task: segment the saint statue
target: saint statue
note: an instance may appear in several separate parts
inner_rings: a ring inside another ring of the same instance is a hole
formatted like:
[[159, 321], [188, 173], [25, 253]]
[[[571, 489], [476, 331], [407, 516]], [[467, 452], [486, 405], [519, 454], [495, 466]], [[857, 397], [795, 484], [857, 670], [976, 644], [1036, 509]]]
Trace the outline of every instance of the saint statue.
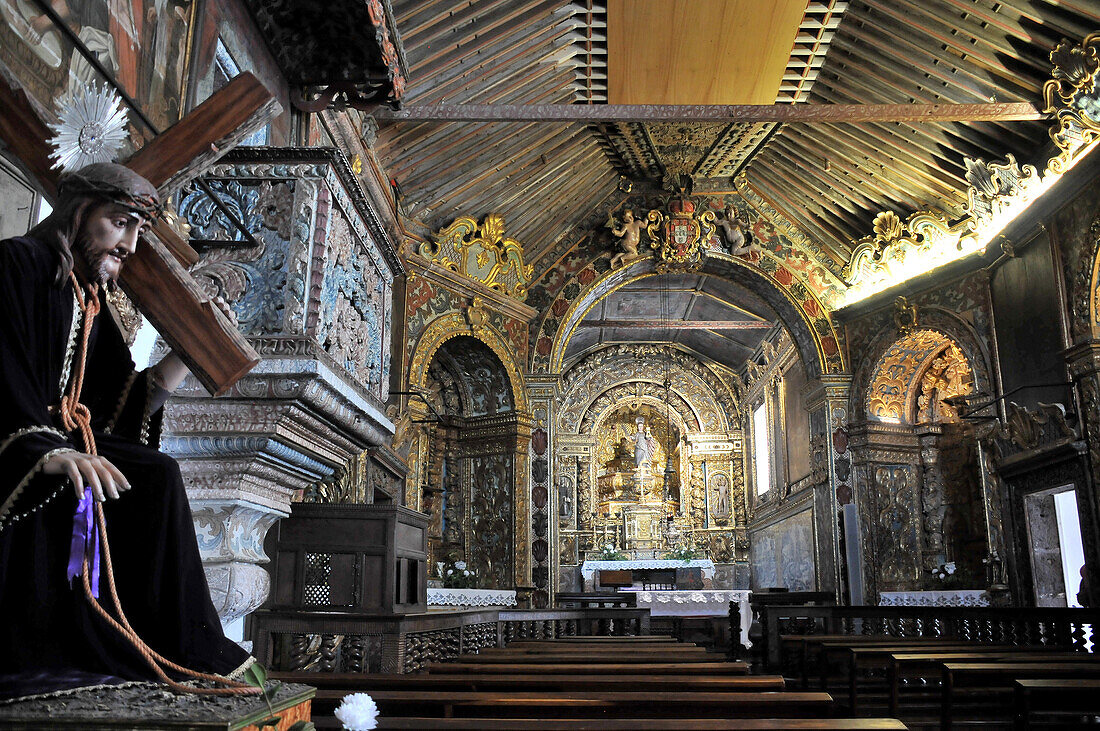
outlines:
[[[241, 673], [254, 660], [224, 634], [211, 599], [179, 466], [155, 447], [163, 403], [188, 372], [174, 352], [149, 369], [136, 371], [122, 334], [108, 310], [106, 296], [136, 248], [138, 237], [161, 211], [157, 191], [148, 181], [121, 165], [98, 163], [61, 177], [54, 212], [26, 235], [0, 242], [0, 483], [0, 697], [54, 691], [69, 687], [140, 680], [164, 680], [150, 652], [193, 670], [224, 677]], [[167, 674], [177, 680], [183, 675], [169, 665]]]
[[634, 443], [634, 454], [635, 468], [640, 469], [651, 464], [656, 451], [656, 442], [651, 433], [649, 428], [645, 425], [643, 417], [640, 416], [635, 419], [636, 427], [636, 432], [631, 436]]

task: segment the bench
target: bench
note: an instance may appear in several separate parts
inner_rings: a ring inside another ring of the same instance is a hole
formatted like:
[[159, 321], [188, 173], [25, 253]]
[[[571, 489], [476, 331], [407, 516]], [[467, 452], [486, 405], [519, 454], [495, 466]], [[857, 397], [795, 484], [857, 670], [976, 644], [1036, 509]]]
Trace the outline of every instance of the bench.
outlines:
[[781, 667], [781, 635], [840, 634], [858, 636], [893, 636], [902, 640], [918, 637], [932, 637], [993, 644], [1070, 646], [1075, 650], [1085, 651], [1089, 629], [1100, 624], [1100, 610], [1091, 608], [947, 607], [815, 606], [793, 606], [771, 605], [759, 607], [762, 628], [765, 632], [761, 641], [767, 668], [775, 672]]
[[[517, 719], [467, 718], [383, 718], [378, 719], [378, 729], [411, 729], [427, 731], [441, 730], [466, 731], [591, 731], [594, 727], [604, 731], [728, 731], [732, 730], [755, 731], [900, 731], [907, 728], [902, 722], [892, 719], [703, 719], [688, 718], [666, 719], [601, 719], [596, 723], [589, 719], [547, 719], [539, 718]], [[328, 728], [319, 723], [317, 729]]]
[[[1014, 681], [1015, 703], [1015, 728], [1020, 729], [1030, 728], [1033, 714], [1064, 716], [1068, 714], [1093, 716], [1100, 715], [1100, 679], [1066, 678], [1068, 679], [1022, 679]], [[1080, 724], [1081, 719], [1073, 719]]]
[[542, 653], [483, 653], [458, 656], [456, 662], [471, 663], [481, 663], [520, 662], [536, 664], [545, 664], [577, 662], [583, 661], [598, 663], [614, 662], [635, 664], [652, 662], [677, 663], [704, 663], [724, 659], [724, 655], [711, 655], [701, 648], [699, 652], [683, 651], [650, 652], [644, 651], [621, 651], [578, 653], [563, 652]]
[[[629, 663], [593, 663], [570, 662], [540, 665], [538, 669], [539, 673], [574, 674], [633, 674], [643, 667], [645, 674], [680, 674], [687, 673], [733, 675], [746, 675], [749, 669], [747, 663], [740, 662], [688, 663], [652, 663], [641, 666]], [[428, 672], [457, 673], [473, 672], [485, 674], [524, 674], [531, 672], [531, 666], [525, 662], [463, 663], [435, 663], [428, 663]]]
[[[823, 717], [830, 714], [833, 699], [827, 693], [774, 691], [714, 692], [670, 691], [661, 692], [623, 691], [522, 691], [498, 691], [378, 690], [370, 693], [382, 716], [479, 717], [608, 718], [643, 718], [680, 717], [688, 709], [694, 718], [742, 718], [775, 716], [779, 713], [791, 717]], [[338, 702], [341, 691], [320, 691], [317, 699], [327, 702]]]
[[[823, 651], [827, 659], [834, 652], [841, 652], [847, 656], [847, 684], [849, 708], [852, 715], [857, 715], [860, 701], [859, 696], [861, 678], [870, 679], [873, 673], [880, 672], [884, 677], [884, 681], [881, 685], [882, 691], [887, 689], [885, 677], [892, 662], [892, 655], [909, 651], [919, 647], [924, 652], [944, 651], [971, 651], [979, 647], [991, 649], [1012, 649], [1012, 647], [984, 645], [967, 642], [954, 642], [911, 644], [900, 642], [880, 645], [874, 644], [852, 646], [841, 643], [824, 643]], [[862, 692], [869, 690], [866, 683]], [[866, 671], [867, 676], [860, 675]]]
[[941, 729], [950, 729], [958, 708], [960, 695], [974, 696], [979, 695], [984, 700], [1005, 700], [1017, 680], [1036, 679], [1100, 678], [1100, 661], [1047, 663], [1009, 662], [995, 663], [964, 663], [946, 662], [943, 666], [941, 713]]
[[1022, 647], [1009, 650], [949, 650], [934, 652], [908, 652], [891, 655], [887, 678], [890, 689], [889, 711], [891, 716], [897, 715], [902, 704], [902, 689], [905, 684], [916, 685], [926, 690], [933, 689], [937, 708], [940, 702], [940, 684], [943, 664], [947, 662], [1066, 662], [1087, 661], [1090, 656], [1083, 653], [1067, 652], [1051, 652], [1046, 648]]
[[509, 689], [578, 690], [635, 690], [776, 691], [785, 690], [785, 681], [779, 676], [697, 675], [693, 673], [681, 675], [647, 675], [639, 669], [636, 673], [627, 675], [587, 675], [576, 677], [568, 675], [543, 674], [501, 675], [482, 675], [475, 673], [453, 674], [432, 673], [402, 674], [271, 673], [270, 677], [285, 683], [300, 683], [313, 685], [320, 690], [339, 690], [345, 693], [392, 689], [425, 689], [492, 690], [497, 691]]

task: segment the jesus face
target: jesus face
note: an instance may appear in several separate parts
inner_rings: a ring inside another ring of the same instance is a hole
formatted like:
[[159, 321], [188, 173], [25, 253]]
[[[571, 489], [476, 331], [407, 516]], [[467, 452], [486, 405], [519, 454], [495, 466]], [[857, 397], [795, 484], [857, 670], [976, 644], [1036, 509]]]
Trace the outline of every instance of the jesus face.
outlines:
[[148, 230], [148, 220], [142, 216], [121, 205], [111, 202], [106, 202], [92, 207], [81, 225], [75, 246], [77, 257], [83, 265], [83, 272], [90, 281], [102, 284], [113, 284], [118, 278], [125, 260], [135, 252], [138, 236]]

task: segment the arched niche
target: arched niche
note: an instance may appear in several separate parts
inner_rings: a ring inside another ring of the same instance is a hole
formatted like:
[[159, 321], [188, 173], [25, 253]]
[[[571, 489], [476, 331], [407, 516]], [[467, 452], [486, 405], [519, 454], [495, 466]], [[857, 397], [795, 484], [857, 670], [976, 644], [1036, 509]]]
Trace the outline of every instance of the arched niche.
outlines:
[[[910, 336], [901, 336], [895, 328], [885, 327], [874, 338], [868, 352], [853, 376], [850, 412], [856, 419], [898, 424], [911, 424], [920, 422], [913, 408], [920, 396], [921, 385], [918, 376], [923, 376], [936, 358], [950, 345], [956, 348], [969, 368], [971, 388], [966, 393], [992, 393], [990, 357], [987, 349], [972, 327], [954, 314], [940, 308], [928, 307], [920, 310], [920, 323]], [[883, 384], [894, 382], [902, 396], [902, 405], [897, 413], [887, 418], [872, 418], [871, 400], [893, 395], [880, 390], [878, 394], [872, 393], [876, 377]]]
[[912, 424], [957, 421], [958, 415], [955, 408], [945, 400], [955, 396], [970, 394], [973, 390], [973, 370], [956, 342], [937, 330], [921, 329], [899, 338], [881, 355], [872, 372], [865, 399], [865, 416], [870, 420], [901, 424]]
[[670, 395], [675, 396], [674, 405], [686, 423], [695, 420], [694, 432], [726, 433], [738, 423], [738, 398], [733, 388], [697, 358], [670, 346], [657, 344], [617, 344], [588, 353], [572, 365], [563, 375], [557, 417], [559, 429], [566, 433], [584, 433], [582, 421], [590, 411], [591, 404], [613, 389], [634, 388], [638, 396], [648, 395], [660, 398], [667, 375], [670, 385]]
[[463, 336], [474, 338], [487, 346], [499, 359], [508, 374], [515, 411], [528, 412], [526, 389], [521, 369], [513, 357], [513, 350], [504, 337], [489, 325], [483, 325], [474, 330], [461, 313], [452, 313], [438, 318], [427, 327], [418, 341], [411, 360], [408, 381], [411, 386], [422, 388], [427, 384], [427, 370], [438, 349], [450, 339]]
[[407, 491], [421, 497], [415, 504], [429, 515], [429, 555], [433, 577], [437, 561], [464, 560], [477, 576], [477, 587], [504, 589], [530, 585], [530, 495], [527, 459], [531, 428], [525, 382], [506, 340], [488, 324], [473, 329], [460, 313], [451, 313], [430, 323], [416, 345], [409, 372], [409, 388], [424, 398], [409, 398], [409, 411], [417, 421], [416, 446], [410, 455]]

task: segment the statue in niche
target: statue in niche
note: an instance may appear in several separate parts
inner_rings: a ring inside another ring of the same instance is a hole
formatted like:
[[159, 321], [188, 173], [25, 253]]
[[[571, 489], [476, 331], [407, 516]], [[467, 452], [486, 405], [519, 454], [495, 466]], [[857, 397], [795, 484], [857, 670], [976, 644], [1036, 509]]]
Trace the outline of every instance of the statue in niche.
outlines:
[[723, 232], [723, 237], [729, 247], [731, 256], [737, 256], [749, 254], [755, 251], [752, 233], [747, 230], [747, 223], [739, 218], [736, 208], [731, 205], [727, 205], [724, 210], [724, 217], [717, 219], [714, 224]]
[[628, 264], [639, 257], [638, 249], [640, 244], [641, 231], [645, 225], [643, 221], [635, 219], [632, 210], [628, 209], [623, 212], [623, 222], [621, 226], [616, 224], [614, 217], [610, 215], [606, 226], [611, 229], [612, 234], [618, 238], [621, 252], [612, 257], [610, 264], [613, 270]]
[[649, 427], [645, 425], [644, 417], [638, 416], [635, 421], [637, 431], [629, 437], [634, 444], [634, 459], [635, 469], [642, 469], [650, 466], [656, 452], [656, 442], [651, 433]]
[[713, 483], [716, 495], [714, 517], [722, 519], [728, 519], [731, 513], [730, 498], [730, 485], [728, 477], [723, 474], [719, 474], [714, 477]]

